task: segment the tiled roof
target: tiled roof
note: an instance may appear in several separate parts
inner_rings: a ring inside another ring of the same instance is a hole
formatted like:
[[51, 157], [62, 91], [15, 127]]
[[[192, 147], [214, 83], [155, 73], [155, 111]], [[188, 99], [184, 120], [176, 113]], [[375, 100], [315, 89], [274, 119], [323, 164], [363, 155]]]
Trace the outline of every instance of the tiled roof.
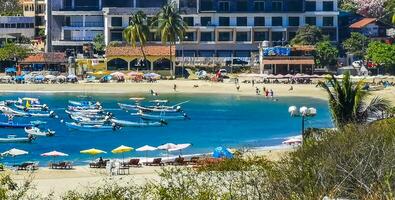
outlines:
[[28, 56], [28, 57], [21, 61], [21, 63], [61, 63], [67, 63], [67, 61], [65, 53], [56, 52], [52, 52], [50, 53], [39, 53]]
[[378, 19], [374, 18], [363, 18], [363, 19], [354, 23], [349, 26], [350, 28], [359, 29], [364, 27], [371, 23], [376, 21]]
[[[136, 47], [134, 48], [130, 46], [125, 46], [121, 47], [107, 47], [106, 51], [106, 55], [107, 57], [126, 56], [142, 56], [142, 53], [140, 47]], [[151, 46], [146, 46], [144, 47], [144, 51], [146, 56], [170, 56], [170, 50], [169, 46], [157, 45], [149, 45]], [[175, 48], [176, 47], [172, 46], [172, 54], [174, 57], [175, 53]]]

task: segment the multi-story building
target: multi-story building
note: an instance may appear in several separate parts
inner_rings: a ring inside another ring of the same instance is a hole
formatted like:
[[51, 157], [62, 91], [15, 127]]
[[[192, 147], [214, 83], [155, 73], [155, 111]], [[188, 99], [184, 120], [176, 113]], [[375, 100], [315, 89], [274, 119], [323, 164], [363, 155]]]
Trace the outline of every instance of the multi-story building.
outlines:
[[25, 17], [34, 17], [34, 21], [35, 35], [38, 36], [40, 31], [40, 30], [45, 29], [45, 24], [46, 4], [45, 0], [22, 0], [23, 8], [23, 13]]
[[[250, 57], [252, 52], [258, 52], [259, 44], [263, 41], [269, 41], [270, 46], [285, 45], [294, 37], [299, 27], [307, 25], [315, 25], [321, 28], [324, 34], [329, 36], [332, 41], [338, 41], [338, 19], [337, 0], [169, 0], [176, 2], [187, 25], [188, 29], [182, 43], [178, 43], [176, 48], [178, 57]], [[52, 4], [47, 12], [48, 16], [48, 30], [50, 30], [50, 36], [47, 43], [50, 50], [64, 50], [68, 48], [80, 49], [84, 43], [89, 43], [98, 34], [104, 34], [106, 44], [115, 41], [122, 41], [122, 31], [128, 24], [131, 13], [142, 10], [151, 18], [168, 0], [48, 0]], [[151, 43], [159, 43], [159, 37], [155, 35], [155, 30], [151, 31], [149, 38]]]
[[32, 38], [34, 37], [34, 18], [32, 17], [10, 16], [1, 16], [0, 19], [0, 40], [4, 40], [11, 39], [11, 40], [18, 39], [21, 37]]

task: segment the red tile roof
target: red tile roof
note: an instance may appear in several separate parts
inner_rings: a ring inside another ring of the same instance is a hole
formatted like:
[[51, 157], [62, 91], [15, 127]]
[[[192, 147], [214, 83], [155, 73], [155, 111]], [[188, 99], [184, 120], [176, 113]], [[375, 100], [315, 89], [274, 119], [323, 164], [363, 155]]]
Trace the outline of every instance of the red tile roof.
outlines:
[[359, 29], [364, 27], [371, 23], [376, 21], [378, 19], [374, 18], [363, 18], [363, 19], [354, 23], [349, 26], [350, 28]]
[[[134, 47], [128, 46], [124, 46], [120, 47], [107, 47], [106, 51], [106, 55], [107, 57], [126, 56], [142, 56], [142, 53], [140, 47], [132, 48]], [[169, 46], [157, 45], [149, 45], [151, 46], [146, 46], [144, 47], [144, 51], [146, 56], [162, 56], [166, 57], [170, 56], [170, 50]], [[175, 53], [175, 48], [176, 47], [172, 46], [172, 54], [174, 57]]]
[[65, 53], [56, 52], [53, 52], [49, 53], [39, 53], [32, 55], [29, 56], [20, 62], [23, 64], [24, 62], [25, 64], [34, 63], [38, 64], [53, 63], [67, 63], [67, 61]]

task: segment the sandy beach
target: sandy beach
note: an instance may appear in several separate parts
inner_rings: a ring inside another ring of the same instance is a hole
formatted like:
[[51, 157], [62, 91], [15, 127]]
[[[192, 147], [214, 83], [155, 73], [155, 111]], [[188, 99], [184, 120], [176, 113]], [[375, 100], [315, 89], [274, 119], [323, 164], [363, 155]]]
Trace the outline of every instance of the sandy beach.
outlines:
[[[217, 83], [205, 81], [176, 80], [170, 81], [159, 81], [155, 83], [107, 83], [103, 84], [95, 83], [65, 84], [25, 84], [21, 85], [13, 84], [0, 84], [0, 92], [46, 92], [50, 93], [63, 92], [104, 93], [117, 93], [130, 94], [132, 98], [135, 93], [148, 93], [151, 89], [161, 94], [181, 93], [196, 94], [227, 94], [245, 96], [255, 96], [255, 87], [259, 87], [261, 91], [263, 86], [274, 91], [274, 96], [277, 98], [286, 97], [310, 97], [326, 100], [327, 96], [325, 92], [314, 84], [306, 85], [292, 85], [294, 90], [288, 91], [291, 85], [281, 84], [256, 84], [254, 87], [250, 84], [245, 84], [241, 83], [240, 91], [237, 91], [234, 83]], [[29, 177], [33, 178], [33, 182], [40, 193], [47, 194], [53, 192], [56, 194], [61, 194], [71, 189], [83, 190], [86, 187], [98, 184], [104, 180], [115, 180], [121, 183], [126, 183], [131, 180], [135, 183], [143, 183], [148, 180], [154, 180], [158, 178], [156, 171], [161, 169], [158, 167], [153, 167], [131, 168], [130, 175], [124, 176], [109, 176], [105, 170], [90, 169], [86, 166], [78, 166], [71, 170], [53, 170], [43, 167], [31, 174], [24, 172], [4, 172], [11, 173], [13, 178], [19, 182]], [[278, 160], [289, 153], [293, 148], [287, 149], [261, 150], [254, 152], [258, 155], [266, 156], [269, 160]], [[372, 92], [372, 96], [381, 96], [395, 103], [395, 87]], [[172, 90], [175, 83], [177, 86], [177, 91]]]

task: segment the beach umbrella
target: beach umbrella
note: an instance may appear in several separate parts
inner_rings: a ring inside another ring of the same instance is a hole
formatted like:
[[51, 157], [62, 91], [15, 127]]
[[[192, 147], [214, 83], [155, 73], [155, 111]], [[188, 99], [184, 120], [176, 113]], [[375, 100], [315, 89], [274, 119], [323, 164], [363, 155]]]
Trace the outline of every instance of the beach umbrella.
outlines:
[[115, 72], [110, 74], [111, 76], [120, 77], [125, 77], [125, 74], [121, 72]]
[[102, 79], [108, 81], [109, 81], [113, 78], [112, 77], [111, 75], [105, 75], [107, 76], [103, 76]]
[[226, 158], [230, 159], [233, 158], [233, 154], [226, 148], [221, 146], [216, 148], [215, 148], [213, 153], [213, 157], [216, 158]]
[[51, 80], [57, 79], [56, 78], [56, 76], [52, 75], [46, 75], [45, 78]]
[[45, 79], [46, 78], [42, 75], [38, 75], [34, 77], [35, 80], [39, 80], [40, 81]]
[[63, 157], [68, 156], [70, 155], [60, 152], [56, 151], [52, 151], [50, 152], [49, 152], [41, 154], [41, 156], [46, 157], [53, 157], [55, 160], [55, 157]]
[[128, 73], [127, 72], [127, 76], [142, 76], [145, 74], [141, 72], [137, 72], [133, 71]]
[[25, 155], [29, 153], [26, 151], [14, 148], [12, 149], [11, 149], [2, 153], [1, 155], [4, 156], [9, 156], [13, 157], [13, 162], [15, 166], [15, 157], [18, 156]]
[[80, 151], [80, 153], [84, 154], [95, 155], [104, 153], [108, 153], [99, 149], [91, 148], [93, 149], [89, 149]]
[[181, 155], [181, 151], [184, 149], [188, 148], [188, 147], [192, 145], [188, 143], [187, 143], [183, 144], [177, 144], [175, 148], [172, 148], [168, 150], [171, 151], [180, 151], [180, 155]]
[[146, 161], [147, 163], [148, 151], [153, 151], [158, 150], [158, 148], [147, 145], [146, 145], [144, 146], [143, 146], [139, 148], [136, 149], [136, 151], [143, 152], [145, 152]]
[[143, 75], [145, 76], [143, 77], [147, 78], [151, 78], [155, 79], [160, 78], [160, 75], [155, 73], [148, 73]]
[[63, 75], [60, 75], [55, 78], [58, 80], [63, 80], [67, 79], [67, 77]]
[[69, 79], [73, 79], [77, 78], [77, 76], [73, 74], [71, 74], [66, 77]]
[[123, 158], [123, 160], [122, 160], [124, 163], [124, 153], [132, 151], [133, 149], [134, 148], [130, 147], [127, 146], [122, 145], [116, 148], [111, 151], [112, 153], [117, 154], [121, 153]]
[[176, 148], [176, 145], [173, 143], [167, 143], [162, 145], [161, 145], [157, 147], [157, 148], [161, 150], [165, 150], [167, 153], [167, 158], [169, 155], [169, 149]]

